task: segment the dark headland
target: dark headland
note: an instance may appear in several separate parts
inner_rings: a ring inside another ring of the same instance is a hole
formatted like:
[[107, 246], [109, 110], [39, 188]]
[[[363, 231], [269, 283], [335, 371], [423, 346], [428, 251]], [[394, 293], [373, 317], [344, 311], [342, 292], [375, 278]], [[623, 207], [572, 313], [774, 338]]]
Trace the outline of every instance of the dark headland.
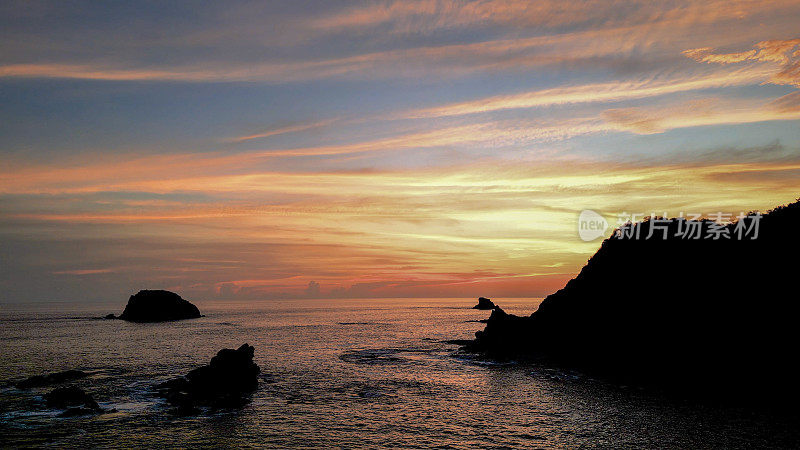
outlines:
[[[675, 236], [679, 227], [686, 227], [689, 221], [669, 219], [667, 238], [642, 239], [654, 224], [651, 219], [634, 224], [641, 237], [607, 238], [575, 278], [543, 301], [537, 311], [526, 317], [513, 316], [496, 307], [486, 325], [465, 348], [495, 357], [540, 357], [631, 383], [654, 384], [667, 389], [721, 395], [733, 401], [789, 402], [800, 394], [796, 368], [799, 298], [796, 282], [800, 244], [800, 201], [771, 210], [759, 219], [741, 219], [747, 227], [758, 221], [758, 238], [735, 238], [736, 224], [726, 225], [730, 239], [687, 239]], [[694, 223], [704, 229], [713, 226], [709, 220]], [[661, 227], [654, 233], [661, 238]]]
[[484, 297], [479, 297], [478, 302], [479, 303], [474, 306], [473, 305], [473, 309], [486, 310], [491, 310], [495, 308], [496, 307], [494, 303], [488, 298]]
[[139, 292], [131, 296], [122, 314], [116, 317], [111, 314], [105, 317], [111, 319], [116, 318], [132, 322], [162, 322], [196, 318], [202, 317], [197, 307], [174, 292], [163, 290], [140, 290]]

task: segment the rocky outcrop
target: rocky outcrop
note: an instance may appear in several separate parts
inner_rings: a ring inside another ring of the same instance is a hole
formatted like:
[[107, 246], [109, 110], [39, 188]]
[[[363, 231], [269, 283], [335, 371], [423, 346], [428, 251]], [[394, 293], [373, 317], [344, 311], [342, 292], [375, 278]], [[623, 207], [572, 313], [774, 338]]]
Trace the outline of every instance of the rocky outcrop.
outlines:
[[79, 370], [66, 370], [66, 371], [51, 373], [49, 374], [32, 376], [16, 383], [15, 386], [20, 389], [26, 389], [51, 385], [75, 380], [86, 377], [88, 374]]
[[246, 394], [255, 390], [258, 385], [259, 366], [253, 361], [254, 353], [254, 347], [244, 344], [237, 349], [222, 349], [213, 357], [208, 365], [202, 366], [191, 371], [185, 376], [166, 381], [155, 386], [159, 394], [175, 407], [177, 412], [183, 414], [192, 414], [198, 412], [198, 406], [205, 406], [214, 408], [227, 407], [239, 407], [246, 403]]
[[[123, 312], [118, 318], [124, 320], [132, 322], [158, 322], [173, 321], [185, 319], [200, 318], [201, 314], [196, 306], [180, 297], [178, 294], [164, 290], [141, 290], [136, 294], [131, 296]], [[106, 318], [114, 318], [112, 317], [106, 316]]]
[[473, 309], [486, 310], [491, 310], [495, 308], [496, 306], [490, 299], [483, 297], [479, 297], [477, 305], [473, 306]]
[[[793, 283], [797, 269], [795, 256], [800, 248], [800, 234], [796, 231], [800, 218], [800, 202], [771, 210], [757, 221], [749, 219], [723, 227], [730, 237], [725, 239], [696, 239], [675, 236], [680, 231], [695, 225], [703, 234], [716, 225], [708, 221], [697, 222], [675, 219], [657, 223], [647, 220], [633, 225], [630, 235], [606, 239], [578, 275], [557, 292], [547, 297], [529, 317], [517, 317], [495, 308], [485, 328], [467, 348], [498, 356], [515, 355], [543, 355], [561, 362], [633, 381], [652, 382], [681, 389], [691, 387], [729, 392], [755, 390], [758, 397], [799, 392], [792, 367], [799, 340], [795, 330], [800, 305]], [[737, 229], [758, 226], [758, 238], [736, 238]], [[645, 239], [653, 231], [657, 238]]]
[[44, 398], [48, 407], [66, 410], [59, 415], [66, 417], [98, 413], [102, 410], [93, 397], [81, 389], [75, 386], [58, 387], [49, 393], [45, 394]]

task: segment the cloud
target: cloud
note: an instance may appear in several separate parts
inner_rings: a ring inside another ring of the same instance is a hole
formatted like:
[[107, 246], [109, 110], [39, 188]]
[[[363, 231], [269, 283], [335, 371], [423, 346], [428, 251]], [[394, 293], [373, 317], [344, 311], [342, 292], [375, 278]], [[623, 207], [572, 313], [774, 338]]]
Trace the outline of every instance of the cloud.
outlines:
[[687, 77], [671, 77], [667, 79], [656, 78], [634, 81], [621, 81], [581, 85], [540, 90], [519, 94], [497, 96], [408, 112], [404, 116], [412, 118], [430, 118], [482, 113], [512, 109], [534, 108], [568, 104], [607, 102], [645, 98], [705, 89], [747, 85], [760, 82], [772, 72], [759, 66], [733, 71], [722, 71], [707, 75]]
[[218, 294], [221, 298], [228, 299], [234, 298], [240, 292], [241, 288], [234, 283], [228, 282], [223, 282], [216, 285], [216, 290]]
[[320, 289], [320, 284], [315, 281], [309, 281], [309, 282], [305, 290], [305, 295], [309, 298], [319, 298], [321, 290]]
[[[174, 179], [175, 192], [200, 190], [204, 197], [186, 200], [180, 209], [161, 210], [162, 206], [144, 203], [132, 214], [123, 203], [97, 212], [88, 193], [61, 194], [62, 210], [47, 211], [48, 195], [30, 196], [17, 202], [4, 200], [0, 228], [6, 254], [16, 265], [0, 276], [0, 284], [7, 286], [24, 273], [32, 280], [45, 273], [33, 292], [13, 294], [33, 298], [76, 296], [91, 288], [89, 276], [51, 277], [52, 272], [72, 273], [106, 267], [125, 267], [124, 276], [108, 272], [108, 292], [134, 290], [143, 285], [164, 286], [196, 298], [301, 298], [317, 291], [310, 279], [320, 285], [320, 297], [338, 293], [345, 296], [468, 295], [478, 289], [494, 289], [507, 295], [525, 295], [558, 287], [595, 249], [576, 238], [573, 223], [580, 209], [590, 208], [612, 214], [628, 211], [705, 209], [709, 211], [763, 208], [793, 199], [800, 186], [795, 176], [800, 164], [770, 152], [771, 159], [758, 159], [764, 150], [753, 149], [745, 160], [737, 150], [695, 164], [704, 153], [695, 150], [688, 162], [659, 161], [645, 166], [616, 161], [552, 158], [533, 164], [485, 162], [418, 170], [374, 171], [370, 173], [234, 174], [201, 186], [190, 179]], [[278, 205], [269, 201], [276, 193], [297, 195]], [[770, 181], [766, 192], [753, 177]], [[475, 272], [474, 261], [481, 261], [481, 272]], [[168, 222], [148, 218], [173, 216]], [[743, 177], [727, 177], [727, 173], [744, 173]], [[85, 186], [96, 186], [92, 180], [84, 179]], [[146, 191], [139, 191], [137, 199], [146, 198]]]
[[612, 0], [593, 0], [578, 2], [568, 2], [556, 0], [543, 0], [532, 2], [525, 0], [491, 0], [469, 1], [447, 0], [405, 0], [373, 2], [368, 4], [345, 8], [308, 21], [313, 28], [325, 30], [344, 30], [378, 28], [388, 29], [395, 34], [430, 33], [439, 30], [498, 26], [524, 29], [532, 27], [551, 29], [567, 26], [591, 24], [597, 27], [613, 27], [660, 23], [692, 23], [696, 24], [735, 19], [741, 20], [769, 9], [782, 9], [793, 6], [791, 2], [779, 1], [770, 3], [741, 0], [725, 1], [699, 1], [660, 3], [636, 0], [621, 4]]
[[[208, 16], [231, 20], [200, 21], [193, 27], [183, 23], [155, 37], [134, 27], [123, 32], [135, 34], [128, 39], [120, 38], [120, 30], [99, 27], [91, 32], [69, 29], [71, 40], [60, 39], [59, 31], [33, 34], [26, 28], [14, 28], [13, 38], [0, 48], [7, 56], [0, 64], [0, 77], [27, 78], [58, 78], [117, 81], [220, 82], [289, 83], [325, 79], [366, 79], [415, 78], [429, 75], [450, 76], [517, 71], [540, 67], [574, 66], [623, 68], [638, 67], [644, 72], [679, 53], [677, 46], [696, 41], [726, 42], [731, 40], [731, 25], [737, 30], [735, 39], [746, 39], [760, 31], [729, 23], [748, 17], [767, 18], [775, 34], [789, 32], [794, 24], [784, 24], [800, 7], [792, 1], [679, 2], [668, 4], [638, 1], [624, 5], [608, 0], [585, 2], [498, 0], [465, 2], [438, 0], [422, 0], [351, 6], [325, 6], [313, 15], [307, 11], [268, 15], [263, 7], [232, 6], [224, 11], [206, 11]], [[764, 59], [774, 50], [772, 45], [759, 50]], [[74, 18], [62, 10], [64, 27]], [[454, 29], [466, 30], [464, 34], [448, 35]], [[354, 40], [363, 41], [365, 45], [353, 46]], [[703, 57], [699, 49], [694, 49], [695, 57]]]
[[[486, 122], [440, 127], [373, 140], [336, 145], [263, 150], [235, 153], [213, 152], [139, 156], [135, 155], [93, 158], [84, 161], [51, 165], [40, 165], [23, 162], [7, 164], [5, 170], [0, 170], [0, 192], [13, 193], [73, 192], [83, 190], [110, 190], [162, 192], [202, 192], [212, 184], [216, 190], [230, 190], [251, 189], [255, 191], [280, 187], [291, 189], [307, 175], [283, 173], [267, 184], [261, 184], [269, 174], [275, 173], [269, 162], [275, 158], [364, 154], [370, 152], [394, 152], [457, 146], [491, 149], [533, 142], [548, 142], [578, 135], [608, 131], [599, 118], [579, 118], [550, 121], [535, 121]], [[164, 218], [181, 218], [185, 213], [174, 210]], [[319, 181], [348, 175], [331, 173], [326, 177], [319, 177]], [[194, 212], [188, 211], [184, 216], [193, 216]], [[360, 178], [370, 174], [359, 174]]]
[[[524, 148], [519, 152], [531, 161], [539, 161], [550, 156], [549, 150], [524, 150], [525, 145], [557, 142], [579, 136], [616, 132], [631, 132], [639, 134], [653, 134], [679, 128], [800, 119], [800, 111], [793, 107], [796, 96], [787, 96], [766, 105], [760, 100], [727, 100], [715, 97], [704, 97], [689, 101], [668, 102], [648, 107], [611, 108], [583, 117], [551, 117], [524, 119], [489, 119], [471, 120], [449, 126], [442, 124], [422, 124], [431, 128], [377, 139], [336, 145], [258, 150], [235, 153], [218, 152], [139, 156], [92, 157], [83, 161], [56, 161], [52, 164], [39, 164], [21, 161], [7, 164], [6, 170], [0, 170], [0, 191], [9, 194], [52, 194], [118, 191], [163, 193], [246, 192], [256, 193], [271, 192], [281, 196], [305, 194], [320, 185], [336, 185], [347, 179], [368, 181], [377, 171], [331, 171], [301, 170], [282, 172], [276, 168], [275, 161], [281, 158], [338, 157], [343, 161], [371, 153], [407, 152], [414, 154], [427, 149], [457, 149], [461, 152], [497, 152], [501, 149]], [[218, 210], [181, 208], [182, 199], [126, 199], [129, 214], [116, 214], [116, 220], [165, 221], [215, 216], [238, 216], [237, 208]], [[73, 220], [103, 220], [103, 213], [92, 212], [73, 216]], [[161, 206], [161, 211], [141, 215], [139, 207]], [[591, 96], [592, 89], [582, 88], [578, 90]], [[627, 95], [623, 89], [617, 95]]]
[[660, 123], [664, 117], [655, 117], [650, 113], [639, 108], [627, 108], [625, 109], [611, 109], [603, 112], [603, 117], [609, 122], [620, 126], [624, 129], [630, 130], [639, 134], [651, 134], [664, 132], [665, 128]]
[[[286, 83], [325, 79], [367, 79], [412, 78], [428, 75], [461, 76], [483, 72], [495, 72], [574, 63], [598, 64], [598, 58], [630, 55], [640, 44], [630, 38], [631, 30], [590, 30], [559, 35], [495, 39], [453, 44], [432, 42], [407, 48], [352, 52], [338, 56], [316, 57], [310, 55], [298, 54], [291, 58], [261, 59], [257, 62], [249, 61], [229, 61], [222, 57], [193, 58], [189, 61], [170, 61], [157, 65], [150, 62], [122, 61], [85, 61], [75, 60], [0, 64], [0, 78], [53, 78], [122, 81], [155, 81], [200, 83], [217, 82], [251, 82]], [[587, 47], [586, 41], [594, 42]]]
[[800, 88], [800, 51], [793, 53], [793, 57], [798, 60], [785, 64], [781, 70], [776, 75], [772, 77], [771, 82], [778, 84], [791, 85]]
[[622, 129], [639, 134], [650, 134], [661, 133], [671, 129], [715, 125], [726, 125], [778, 120], [800, 120], [800, 110], [793, 110], [785, 108], [776, 107], [773, 102], [765, 105], [760, 101], [738, 101], [712, 97], [680, 102], [654, 107], [634, 107], [605, 110], [601, 115], [606, 121]]
[[758, 42], [752, 50], [733, 53], [714, 53], [714, 49], [706, 47], [687, 50], [682, 52], [688, 57], [700, 62], [720, 64], [732, 64], [752, 61], [776, 63], [781, 65], [781, 69], [768, 80], [775, 84], [793, 85], [800, 88], [800, 49], [796, 49], [800, 44], [800, 38], [784, 40], [771, 40]]
[[75, 269], [77, 270], [72, 270], [54, 271], [53, 274], [58, 275], [79, 275], [77, 276], [86, 275], [90, 275], [110, 273], [116, 271], [112, 269]]
[[769, 106], [782, 113], [795, 113], [800, 112], [800, 91], [796, 91], [781, 97], [771, 102]]
[[[795, 93], [770, 101], [758, 95], [784, 88], [756, 88], [767, 81], [797, 86], [797, 40], [767, 40], [796, 33], [797, 1], [611, 1], [568, 2], [412, 0], [359, 3], [319, 2], [311, 12], [301, 4], [174, 4], [170, 12], [133, 8], [128, 27], [117, 27], [120, 11], [111, 6], [99, 13], [54, 4], [24, 16], [0, 14], [0, 75], [15, 94], [5, 108], [11, 133], [2, 133], [6, 153], [0, 166], [0, 238], [6, 258], [16, 263], [0, 274], [0, 289], [14, 299], [123, 298], [143, 286], [163, 286], [200, 299], [302, 298], [324, 296], [450, 296], [546, 294], [561, 286], [597, 248], [576, 238], [574, 224], [579, 210], [589, 208], [613, 215], [621, 211], [739, 210], [769, 207], [795, 198], [800, 188], [796, 142], [788, 140], [782, 145], [766, 126], [746, 139], [775, 145], [740, 148], [696, 148], [691, 133], [654, 136], [676, 128], [800, 119]], [[74, 143], [81, 153], [67, 155], [38, 142], [39, 135]], [[120, 149], [110, 121], [135, 131]], [[19, 82], [34, 77], [135, 83]], [[156, 108], [170, 119], [150, 128], [144, 115]], [[187, 139], [161, 136], [188, 124], [184, 130], [203, 130]], [[92, 120], [95, 110], [113, 117]], [[86, 136], [105, 136], [110, 139], [87, 142]], [[318, 120], [328, 114], [348, 120]]]
[[757, 169], [727, 172], [714, 174], [712, 177], [718, 180], [742, 183], [757, 183], [765, 187], [772, 185], [782, 186], [792, 182], [800, 178], [800, 167], [792, 168], [775, 168], [764, 170]]
[[714, 53], [714, 49], [709, 47], [690, 49], [683, 52], [686, 56], [700, 62], [704, 62], [722, 64], [732, 64], [750, 60], [755, 61], [759, 61], [774, 62], [782, 64], [786, 64], [790, 62], [792, 58], [796, 58], [797, 54], [792, 50], [800, 44], [800, 39], [791, 39], [789, 40], [776, 40], [762, 41], [756, 44], [752, 50], [742, 52], [730, 53]]
[[301, 132], [330, 125], [335, 122], [333, 119], [327, 120], [309, 123], [304, 123], [298, 124], [275, 128], [269, 130], [247, 135], [236, 137], [229, 140], [238, 143], [254, 140], [261, 139], [284, 134]]
[[725, 64], [736, 63], [744, 61], [756, 59], [757, 52], [756, 50], [752, 50], [744, 52], [723, 54], [714, 54], [712, 53], [714, 49], [710, 47], [706, 47], [700, 48], [686, 50], [682, 53], [688, 57], [700, 62], [704, 62]]

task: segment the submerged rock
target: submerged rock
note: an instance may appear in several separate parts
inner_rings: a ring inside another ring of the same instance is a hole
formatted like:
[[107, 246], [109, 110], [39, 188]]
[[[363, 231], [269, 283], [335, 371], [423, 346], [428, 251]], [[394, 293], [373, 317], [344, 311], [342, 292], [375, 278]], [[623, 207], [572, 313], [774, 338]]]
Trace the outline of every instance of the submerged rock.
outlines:
[[[181, 297], [177, 294], [166, 290], [141, 290], [136, 294], [131, 296], [123, 312], [118, 318], [124, 320], [134, 322], [158, 322], [171, 321], [196, 318], [202, 317], [197, 307]], [[106, 318], [112, 318], [107, 315]]]
[[477, 305], [473, 306], [473, 309], [486, 310], [491, 310], [495, 308], [496, 306], [490, 299], [483, 297], [479, 297]]
[[69, 408], [62, 414], [69, 415], [77, 415], [85, 411], [88, 413], [98, 412], [101, 410], [98, 404], [91, 396], [81, 389], [75, 386], [58, 387], [44, 396], [47, 406], [54, 408], [64, 409]]
[[14, 384], [17, 388], [24, 389], [39, 387], [71, 381], [85, 377], [89, 374], [79, 370], [67, 370], [65, 371], [57, 372], [44, 375], [38, 375], [29, 377]]
[[197, 406], [222, 407], [240, 407], [246, 403], [246, 394], [255, 390], [258, 385], [259, 366], [253, 361], [254, 353], [254, 347], [244, 344], [237, 349], [222, 349], [213, 357], [208, 365], [202, 366], [191, 371], [185, 376], [166, 381], [155, 386], [161, 396], [177, 408], [177, 412], [181, 414], [192, 414], [197, 412]]
[[72, 407], [67, 409], [58, 415], [61, 417], [73, 417], [89, 415], [98, 413], [102, 410], [85, 407]]

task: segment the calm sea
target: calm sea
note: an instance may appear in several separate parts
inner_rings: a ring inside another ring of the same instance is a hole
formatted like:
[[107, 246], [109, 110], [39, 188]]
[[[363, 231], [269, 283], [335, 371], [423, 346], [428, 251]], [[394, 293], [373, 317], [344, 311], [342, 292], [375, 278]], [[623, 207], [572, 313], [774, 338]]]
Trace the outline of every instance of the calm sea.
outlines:
[[[798, 447], [797, 419], [734, 408], [703, 406], [597, 380], [573, 372], [528, 364], [496, 363], [460, 354], [457, 347], [444, 341], [470, 338], [490, 313], [471, 309], [473, 299], [367, 299], [197, 303], [205, 318], [165, 324], [139, 324], [95, 319], [110, 312], [121, 313], [124, 303], [0, 305], [0, 446], [109, 447], [436, 447], [440, 448], [621, 446], [636, 447]], [[246, 342], [254, 346], [263, 375], [251, 402], [244, 409], [190, 417], [173, 417], [149, 388], [156, 382], [179, 375], [205, 363], [222, 347], [234, 348]], [[68, 369], [91, 370], [92, 376], [77, 383], [94, 396], [108, 412], [93, 417], [60, 418], [44, 405], [41, 396], [47, 389], [17, 390], [6, 382], [32, 375]], [[537, 307], [539, 299], [501, 299], [497, 302], [509, 312], [527, 315]]]

